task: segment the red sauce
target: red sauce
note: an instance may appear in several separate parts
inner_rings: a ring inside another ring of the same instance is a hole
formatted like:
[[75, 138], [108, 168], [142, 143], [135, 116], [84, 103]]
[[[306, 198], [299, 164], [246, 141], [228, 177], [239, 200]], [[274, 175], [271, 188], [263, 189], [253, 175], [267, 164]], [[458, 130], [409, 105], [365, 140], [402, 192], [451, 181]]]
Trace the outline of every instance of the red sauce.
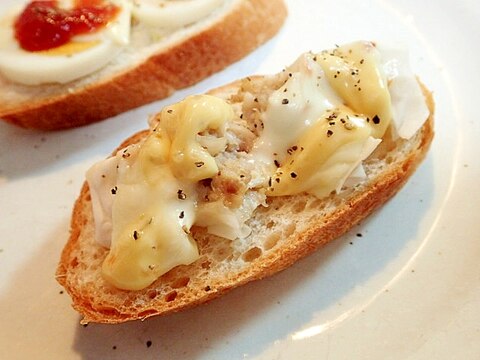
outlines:
[[22, 48], [28, 51], [40, 51], [55, 48], [68, 43], [73, 36], [83, 34], [94, 32], [103, 27], [115, 17], [120, 9], [116, 6], [112, 4], [105, 4], [104, 0], [76, 0], [72, 9], [60, 9], [56, 0], [39, 0], [30, 2], [16, 20], [14, 25], [15, 37]]

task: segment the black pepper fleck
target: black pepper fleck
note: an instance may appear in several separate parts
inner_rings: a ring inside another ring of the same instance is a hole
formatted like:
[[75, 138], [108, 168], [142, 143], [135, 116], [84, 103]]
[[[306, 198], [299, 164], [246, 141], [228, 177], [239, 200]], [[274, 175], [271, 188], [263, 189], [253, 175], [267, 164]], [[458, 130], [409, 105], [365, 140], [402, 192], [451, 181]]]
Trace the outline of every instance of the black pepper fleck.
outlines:
[[275, 158], [274, 163], [277, 168], [280, 167], [280, 162], [279, 164], [278, 159], [277, 161]]
[[378, 115], [375, 115], [372, 120], [374, 124], [379, 124], [380, 122], [380, 117], [379, 119]]
[[147, 348], [151, 347], [152, 345], [152, 341], [150, 340], [149, 339], [146, 343]]
[[111, 189], [111, 192], [114, 196], [116, 194], [118, 189], [117, 190], [117, 186], [115, 186], [115, 187]]
[[133, 235], [134, 240], [138, 240], [139, 236], [138, 232], [136, 231], [138, 230], [134, 230]]
[[180, 189], [177, 191], [177, 195], [178, 199], [183, 200], [187, 199], [186, 198], [186, 194], [182, 191], [184, 190]]
[[282, 100], [282, 104], [286, 105], [287, 104], [289, 103], [289, 100], [285, 98]]
[[200, 162], [195, 162], [195, 166], [198, 168], [203, 166], [204, 164], [204, 162], [198, 161]]
[[290, 175], [292, 178], [297, 178], [297, 174], [295, 172], [291, 172]]
[[328, 138], [329, 137], [333, 135], [333, 131], [329, 129], [329, 131], [328, 129], [326, 134]]
[[337, 114], [334, 112], [328, 116], [327, 119], [328, 120], [333, 120], [337, 118], [338, 116], [338, 114]]
[[179, 215], [179, 218], [182, 219], [184, 218], [184, 211], [181, 211]]

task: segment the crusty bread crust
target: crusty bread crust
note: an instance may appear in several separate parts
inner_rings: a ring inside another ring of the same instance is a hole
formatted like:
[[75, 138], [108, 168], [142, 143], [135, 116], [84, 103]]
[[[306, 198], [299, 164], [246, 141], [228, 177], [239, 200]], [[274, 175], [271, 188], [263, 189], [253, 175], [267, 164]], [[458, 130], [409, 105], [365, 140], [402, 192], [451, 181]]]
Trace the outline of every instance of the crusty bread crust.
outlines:
[[[268, 198], [268, 207], [259, 207], [254, 213], [250, 223], [254, 234], [249, 237], [247, 251], [237, 254], [232, 250], [230, 241], [206, 233], [204, 229], [193, 228], [192, 233], [199, 247], [200, 259], [188, 266], [177, 266], [145, 289], [138, 291], [125, 291], [116, 289], [105, 282], [101, 276], [101, 265], [108, 251], [97, 244], [93, 237], [93, 222], [89, 189], [85, 183], [74, 207], [71, 225], [71, 235], [62, 254], [56, 277], [73, 299], [73, 307], [84, 316], [83, 322], [117, 323], [172, 313], [210, 301], [243, 284], [272, 275], [288, 267], [303, 257], [310, 254], [325, 244], [345, 233], [398, 192], [425, 157], [434, 135], [433, 128], [434, 103], [430, 92], [423, 87], [425, 96], [430, 112], [430, 117], [414, 137], [408, 140], [395, 139], [395, 148], [378, 149], [366, 160], [365, 165], [369, 178], [367, 182], [340, 195], [334, 195], [320, 200], [308, 195]], [[139, 141], [149, 133], [145, 131], [134, 135], [123, 143], [120, 148]], [[214, 94], [224, 93], [241, 85], [237, 82], [215, 90]]]
[[204, 30], [155, 54], [144, 61], [116, 74], [71, 91], [70, 84], [60, 87], [60, 91], [44, 96], [37, 94], [31, 97], [2, 96], [2, 93], [8, 93], [14, 85], [5, 79], [0, 79], [0, 118], [18, 126], [46, 130], [55, 130], [76, 127], [99, 121], [153, 101], [167, 97], [176, 90], [192, 85], [247, 55], [278, 32], [286, 17], [287, 11], [283, 0], [245, 0], [237, 3], [233, 9], [220, 19]]

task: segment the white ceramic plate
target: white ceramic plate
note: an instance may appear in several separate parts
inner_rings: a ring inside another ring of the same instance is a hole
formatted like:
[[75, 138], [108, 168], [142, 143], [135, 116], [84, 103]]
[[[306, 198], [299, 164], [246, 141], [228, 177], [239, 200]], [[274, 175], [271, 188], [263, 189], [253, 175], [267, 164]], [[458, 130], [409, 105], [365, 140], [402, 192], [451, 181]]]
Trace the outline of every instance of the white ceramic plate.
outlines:
[[[289, 0], [290, 16], [284, 28], [276, 38], [247, 58], [215, 76], [164, 101], [137, 109], [107, 121], [80, 129], [51, 133], [22, 130], [0, 123], [0, 355], [2, 359], [381, 359], [480, 359], [480, 192], [477, 187], [480, 176], [480, 124], [478, 120], [480, 52], [478, 48], [480, 5], [472, 0], [457, 1], [375, 0], [350, 1], [346, 0], [325, 1]], [[116, 326], [94, 325], [79, 326], [80, 317], [70, 308], [70, 300], [53, 278], [61, 249], [67, 238], [70, 212], [83, 180], [84, 171], [94, 162], [106, 156], [122, 139], [145, 126], [147, 115], [176, 100], [250, 74], [277, 72], [303, 51], [322, 49], [357, 39], [402, 42], [410, 48], [413, 68], [434, 92], [436, 103], [436, 136], [429, 156], [405, 188], [379, 212], [345, 236], [284, 272], [269, 279], [248, 285], [210, 304], [176, 315]], [[15, 2], [2, 1], [1, 10]]]

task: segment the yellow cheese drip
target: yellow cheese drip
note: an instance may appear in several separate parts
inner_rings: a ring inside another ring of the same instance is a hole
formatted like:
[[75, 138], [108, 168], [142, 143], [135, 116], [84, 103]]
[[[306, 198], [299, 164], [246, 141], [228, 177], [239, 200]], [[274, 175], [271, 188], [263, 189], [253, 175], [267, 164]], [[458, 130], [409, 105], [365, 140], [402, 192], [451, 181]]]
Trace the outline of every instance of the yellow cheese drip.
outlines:
[[356, 42], [335, 49], [331, 51], [326, 51], [318, 54], [316, 58], [324, 70], [330, 84], [337, 93], [344, 101], [346, 105], [358, 114], [362, 114], [370, 118], [373, 131], [374, 138], [382, 138], [391, 120], [392, 115], [390, 95], [388, 89], [386, 80], [380, 71], [379, 62], [379, 53], [373, 44], [368, 42]]
[[305, 192], [313, 194], [320, 198], [329, 194], [344, 176], [345, 172], [356, 162], [366, 140], [371, 136], [372, 130], [364, 118], [356, 117], [349, 110], [345, 109], [326, 113], [324, 117], [318, 121], [300, 138], [296, 144], [288, 149], [288, 154], [282, 165], [270, 181], [270, 186], [267, 191], [267, 196], [274, 196], [293, 195]]
[[145, 288], [163, 274], [178, 265], [191, 263], [198, 258], [198, 251], [195, 242], [188, 233], [195, 220], [196, 195], [194, 186], [197, 181], [213, 176], [218, 172], [218, 168], [212, 156], [197, 143], [196, 138], [198, 133], [211, 130], [221, 130], [225, 123], [233, 117], [233, 111], [229, 105], [219, 98], [208, 96], [193, 96], [163, 110], [160, 115], [160, 122], [142, 144], [131, 147], [120, 153], [119, 170], [112, 214], [113, 227], [111, 248], [102, 266], [102, 273], [105, 279], [117, 288], [129, 290], [137, 290]]

